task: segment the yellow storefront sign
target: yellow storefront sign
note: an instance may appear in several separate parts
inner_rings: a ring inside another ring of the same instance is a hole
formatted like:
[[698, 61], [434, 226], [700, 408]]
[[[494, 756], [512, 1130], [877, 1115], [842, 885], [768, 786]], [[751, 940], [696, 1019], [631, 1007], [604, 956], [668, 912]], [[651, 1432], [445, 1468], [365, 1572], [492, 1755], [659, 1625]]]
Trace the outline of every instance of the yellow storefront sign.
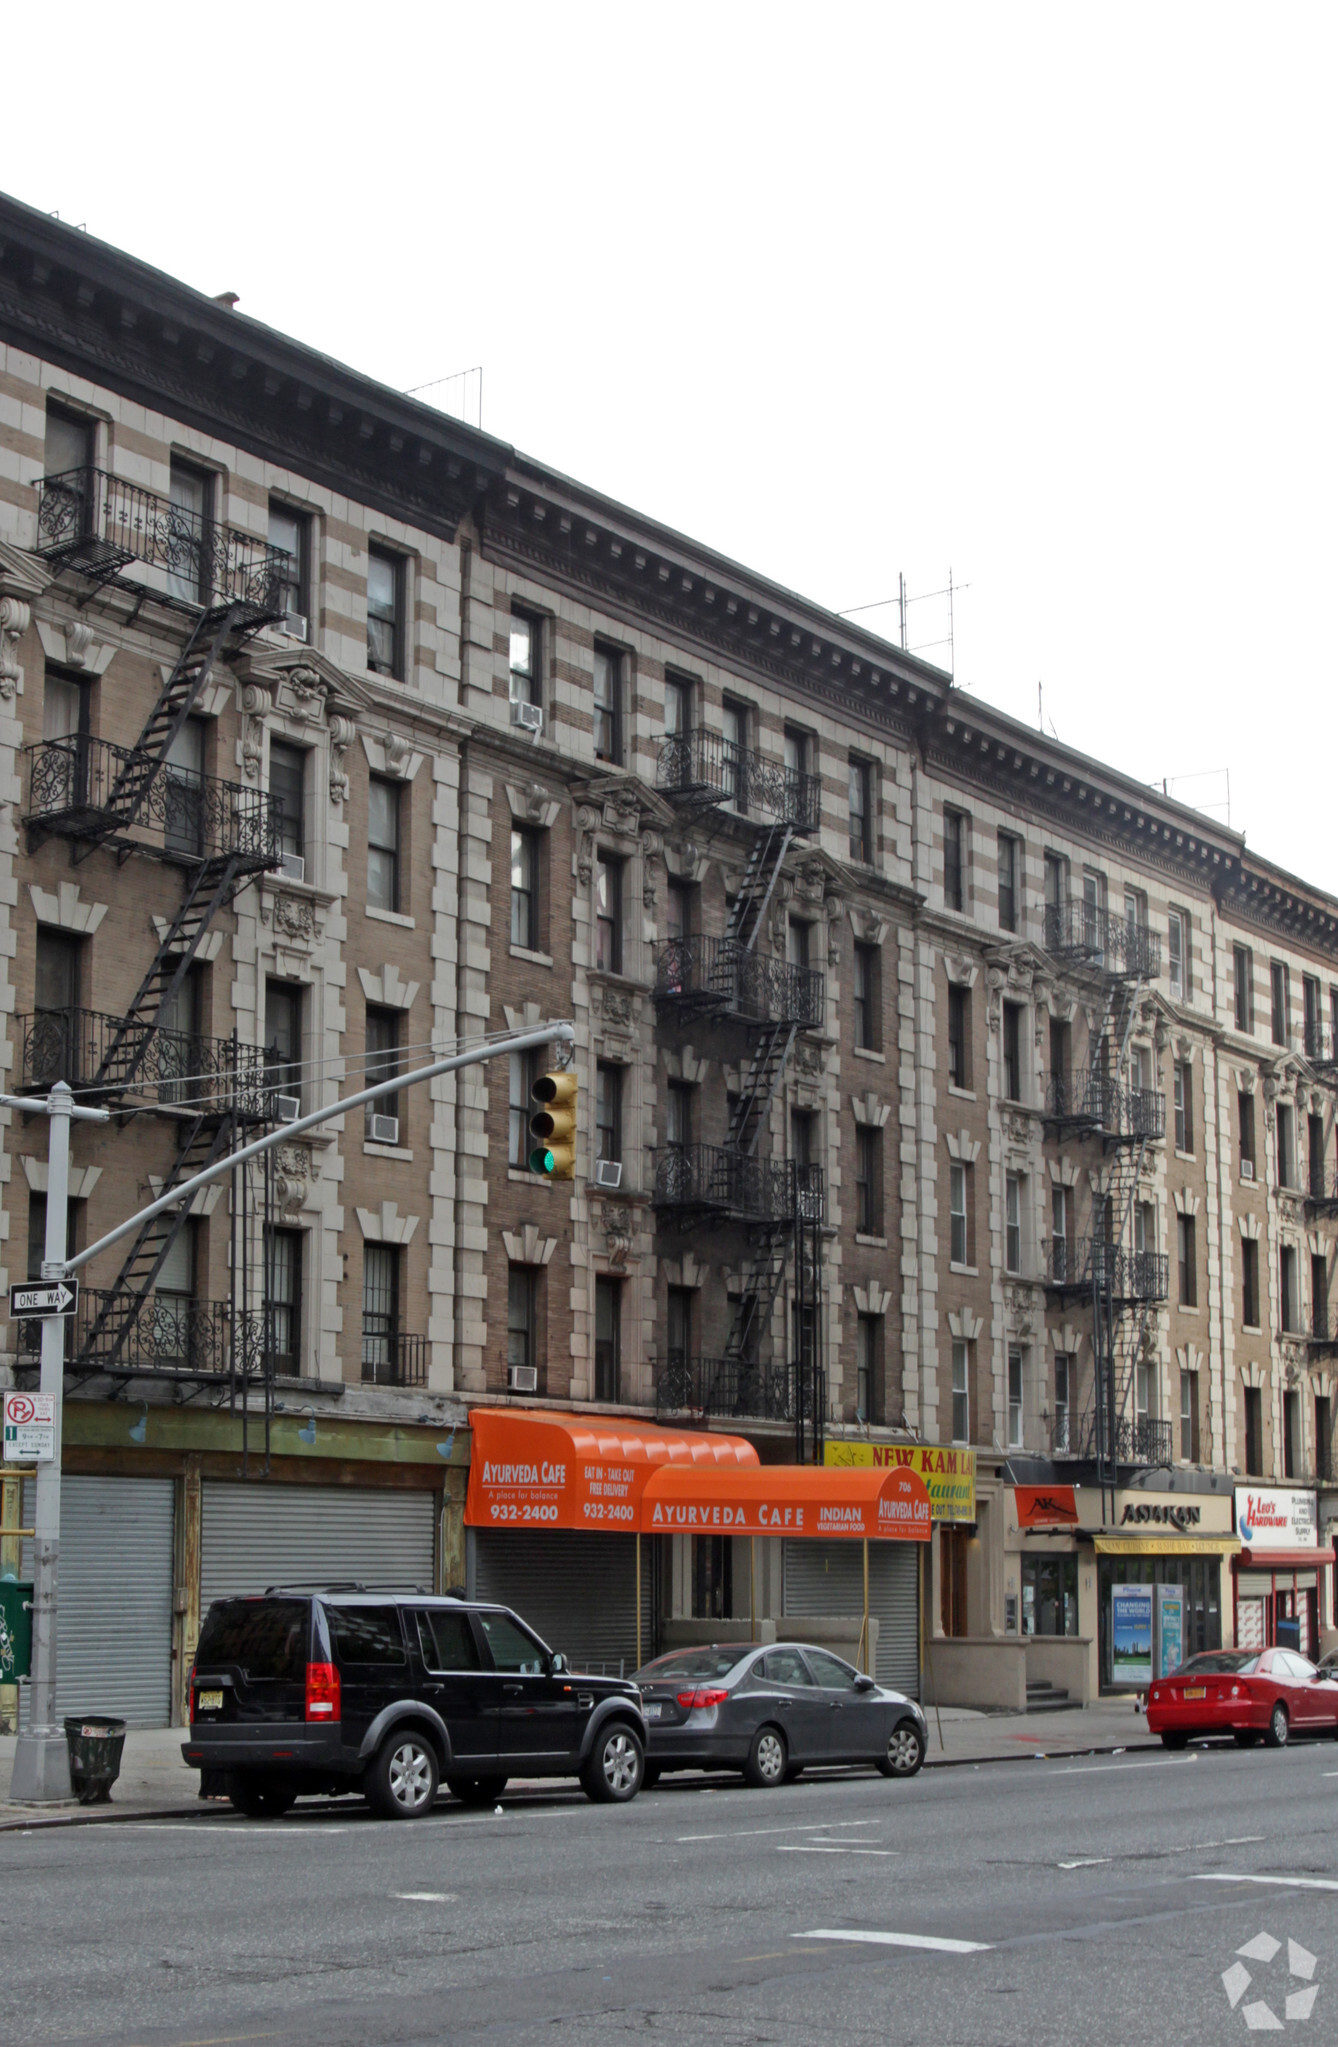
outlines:
[[976, 1517], [975, 1494], [976, 1453], [973, 1449], [829, 1439], [824, 1446], [824, 1464], [834, 1467], [899, 1467], [914, 1470], [923, 1480], [930, 1498], [932, 1518], [937, 1521], [974, 1522]]

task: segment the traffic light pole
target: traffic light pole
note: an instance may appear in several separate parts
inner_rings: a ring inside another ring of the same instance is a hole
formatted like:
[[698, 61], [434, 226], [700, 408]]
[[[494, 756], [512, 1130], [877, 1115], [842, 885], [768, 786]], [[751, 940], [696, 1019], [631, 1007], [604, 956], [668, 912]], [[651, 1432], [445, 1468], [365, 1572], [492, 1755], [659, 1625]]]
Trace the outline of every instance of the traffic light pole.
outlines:
[[[109, 1121], [108, 1111], [77, 1105], [67, 1083], [57, 1082], [46, 1099], [0, 1095], [0, 1105], [49, 1116], [49, 1149], [44, 1279], [64, 1279], [165, 1210], [189, 1203], [198, 1190], [278, 1143], [286, 1143], [307, 1130], [412, 1085], [497, 1057], [557, 1043], [574, 1043], [573, 1023], [557, 1021], [518, 1032], [507, 1032], [412, 1071], [399, 1074], [275, 1129], [222, 1159], [131, 1216], [74, 1257], [67, 1257], [70, 1122], [74, 1120]], [[64, 1320], [50, 1316], [42, 1321], [40, 1391], [55, 1398], [55, 1458], [38, 1466], [34, 1548], [33, 1665], [29, 1730], [18, 1738], [10, 1790], [10, 1802], [43, 1804], [71, 1798], [67, 1747], [56, 1717], [56, 1635], [60, 1518], [61, 1434], [64, 1349]]]

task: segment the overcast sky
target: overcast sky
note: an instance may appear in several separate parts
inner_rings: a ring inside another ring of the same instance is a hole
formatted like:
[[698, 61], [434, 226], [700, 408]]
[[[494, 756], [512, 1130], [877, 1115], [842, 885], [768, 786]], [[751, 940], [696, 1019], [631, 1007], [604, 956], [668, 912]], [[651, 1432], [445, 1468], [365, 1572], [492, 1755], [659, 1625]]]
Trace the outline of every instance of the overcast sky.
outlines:
[[[957, 681], [1033, 723], [1039, 686], [1059, 737], [1148, 781], [1174, 777], [1174, 794], [1226, 811], [1258, 851], [1338, 891], [1331, 757], [1335, 674], [1334, 6], [850, 4], [457, 5], [200, 10], [139, 4], [115, 18], [76, 1], [7, 21], [0, 175], [6, 188], [267, 321], [400, 389], [482, 363], [484, 427], [527, 451], [838, 610], [955, 577]], [[946, 606], [930, 598], [910, 611], [913, 648], [946, 633]], [[861, 620], [896, 637], [893, 610]]]

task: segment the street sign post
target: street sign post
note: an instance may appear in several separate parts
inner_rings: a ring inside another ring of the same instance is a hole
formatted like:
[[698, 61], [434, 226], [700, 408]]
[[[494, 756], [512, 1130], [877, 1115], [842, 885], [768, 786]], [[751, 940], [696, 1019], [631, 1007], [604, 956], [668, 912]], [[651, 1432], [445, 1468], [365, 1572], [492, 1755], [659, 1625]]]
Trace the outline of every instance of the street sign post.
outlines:
[[56, 1452], [56, 1420], [54, 1395], [7, 1390], [3, 1399], [3, 1459], [4, 1463], [39, 1464], [54, 1460]]
[[11, 1320], [28, 1318], [71, 1317], [77, 1312], [79, 1282], [75, 1279], [49, 1281], [12, 1282], [9, 1291], [9, 1316]]

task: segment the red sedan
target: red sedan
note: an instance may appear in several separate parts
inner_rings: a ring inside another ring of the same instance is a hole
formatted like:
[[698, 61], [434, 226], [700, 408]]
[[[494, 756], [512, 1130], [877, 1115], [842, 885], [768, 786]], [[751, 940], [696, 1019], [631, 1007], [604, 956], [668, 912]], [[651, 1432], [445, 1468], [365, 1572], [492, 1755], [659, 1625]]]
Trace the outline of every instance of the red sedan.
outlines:
[[1230, 1733], [1239, 1746], [1253, 1746], [1262, 1737], [1268, 1746], [1283, 1747], [1292, 1733], [1338, 1736], [1338, 1671], [1321, 1670], [1295, 1651], [1276, 1648], [1264, 1651], [1222, 1650], [1203, 1652], [1190, 1658], [1170, 1676], [1153, 1682], [1146, 1701], [1149, 1732], [1158, 1733], [1166, 1748], [1183, 1748], [1191, 1737]]

